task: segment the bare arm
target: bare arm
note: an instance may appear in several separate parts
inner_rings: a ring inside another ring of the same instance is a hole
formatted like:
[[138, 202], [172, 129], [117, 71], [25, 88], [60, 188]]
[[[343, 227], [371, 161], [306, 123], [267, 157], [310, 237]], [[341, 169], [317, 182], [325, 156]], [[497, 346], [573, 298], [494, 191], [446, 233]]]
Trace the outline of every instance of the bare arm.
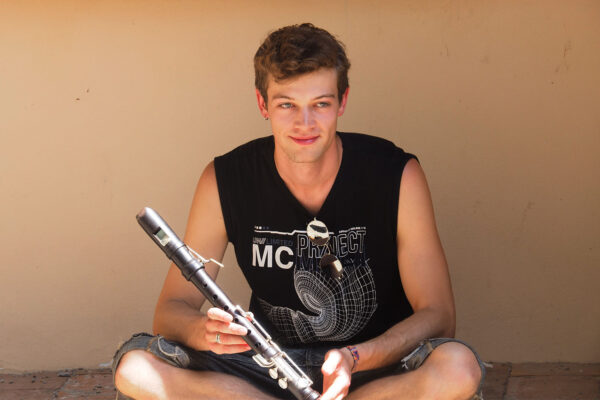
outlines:
[[[410, 160], [404, 170], [400, 189], [397, 230], [398, 264], [404, 290], [414, 312], [410, 317], [396, 324], [383, 334], [369, 341], [355, 345], [361, 358], [352, 372], [382, 367], [398, 361], [416, 347], [421, 340], [438, 336], [453, 337], [455, 328], [455, 309], [448, 268], [436, 227], [431, 197], [424, 173], [416, 160]], [[323, 366], [325, 387], [332, 386], [321, 399], [335, 398], [338, 393], [346, 391], [350, 381], [349, 371], [354, 364], [349, 350], [330, 351]]]
[[[212, 308], [205, 314], [199, 311], [206, 300], [199, 290], [191, 283], [185, 280], [180, 271], [175, 265], [171, 264], [155, 309], [153, 328], [154, 332], [198, 350], [211, 350], [221, 353], [229, 353], [249, 350], [248, 346], [236, 335], [245, 334], [245, 328], [231, 323], [231, 316], [223, 311]], [[213, 162], [207, 165], [199, 180], [193, 200], [184, 237], [184, 242], [204, 257], [222, 260], [228, 241], [221, 209]], [[227, 344], [220, 345], [215, 343], [216, 331], [232, 335], [227, 340], [223, 339]], [[205, 269], [212, 278], [216, 279], [219, 267], [212, 263], [207, 263]]]
[[455, 309], [447, 264], [437, 231], [431, 198], [424, 173], [416, 160], [410, 160], [406, 166], [403, 175], [399, 203], [397, 241], [399, 270], [406, 295], [414, 311], [412, 316], [394, 326], [378, 338], [360, 345], [361, 361], [357, 369], [371, 369], [390, 364], [397, 361], [413, 349], [422, 339], [441, 336], [450, 337], [454, 336], [455, 324]]

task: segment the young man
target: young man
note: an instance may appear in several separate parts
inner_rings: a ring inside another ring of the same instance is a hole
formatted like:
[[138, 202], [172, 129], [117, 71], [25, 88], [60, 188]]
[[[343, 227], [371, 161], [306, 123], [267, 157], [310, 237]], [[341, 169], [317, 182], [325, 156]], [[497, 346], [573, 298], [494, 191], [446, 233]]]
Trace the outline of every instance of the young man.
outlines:
[[[454, 336], [455, 310], [447, 265], [437, 233], [431, 199], [424, 174], [415, 158], [387, 141], [370, 136], [337, 132], [337, 118], [343, 115], [348, 99], [348, 61], [343, 47], [331, 34], [310, 24], [285, 27], [270, 34], [255, 55], [256, 95], [261, 116], [270, 120], [273, 135], [247, 143], [209, 164], [200, 177], [185, 233], [185, 242], [206, 258], [222, 259], [228, 241], [234, 243], [237, 260], [253, 291], [250, 310], [288, 354], [313, 378], [315, 390], [322, 390], [321, 399], [466, 399], [477, 397], [485, 371], [478, 357], [468, 346], [452, 339], [430, 339]], [[118, 350], [114, 362], [116, 385], [122, 395], [137, 398], [267, 399], [294, 398], [251, 359], [252, 353], [242, 337], [247, 331], [222, 310], [211, 307], [205, 315], [199, 311], [205, 300], [197, 289], [185, 280], [176, 266], [171, 266], [156, 308], [153, 336], [139, 333]], [[324, 232], [323, 242], [313, 243], [310, 236], [317, 231]], [[215, 280], [217, 268], [210, 262], [205, 269]]]

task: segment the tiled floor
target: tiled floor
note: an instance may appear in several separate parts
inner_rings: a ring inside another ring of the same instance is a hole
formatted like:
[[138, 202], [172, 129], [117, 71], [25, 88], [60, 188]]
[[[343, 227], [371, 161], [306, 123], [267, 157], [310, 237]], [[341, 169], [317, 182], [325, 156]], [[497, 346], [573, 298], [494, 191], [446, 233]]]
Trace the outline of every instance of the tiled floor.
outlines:
[[508, 364], [495, 363], [492, 368], [487, 369], [487, 376], [484, 388], [484, 399], [489, 400], [600, 400], [600, 364], [548, 363], [530, 363]]
[[0, 400], [55, 400], [78, 399], [111, 400], [115, 398], [116, 391], [113, 384], [110, 370], [105, 369], [101, 370], [78, 370], [42, 372], [19, 375], [0, 375]]
[[[496, 363], [488, 370], [484, 390], [484, 399], [489, 400], [600, 400], [600, 364], [545, 363], [541, 364], [531, 363], [512, 364], [508, 363]], [[56, 400], [79, 399], [107, 400], [116, 398], [110, 370], [102, 370], [76, 370], [30, 373], [19, 375], [0, 374], [0, 400]]]

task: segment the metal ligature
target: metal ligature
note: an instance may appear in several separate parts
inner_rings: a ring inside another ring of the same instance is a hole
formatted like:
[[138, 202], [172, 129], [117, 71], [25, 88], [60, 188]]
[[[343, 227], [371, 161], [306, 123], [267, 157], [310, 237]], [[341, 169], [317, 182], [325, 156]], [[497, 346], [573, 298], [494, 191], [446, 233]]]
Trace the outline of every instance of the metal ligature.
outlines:
[[234, 305], [231, 301], [205, 270], [205, 264], [213, 262], [222, 267], [220, 263], [212, 259], [206, 259], [187, 246], [171, 229], [158, 213], [151, 208], [145, 207], [136, 216], [137, 221], [150, 237], [175, 264], [180, 270], [185, 279], [192, 282], [202, 293], [211, 304], [231, 314], [234, 322], [245, 327], [248, 333], [241, 338], [257, 353], [252, 357], [260, 366], [266, 368], [273, 379], [277, 379], [281, 388], [290, 390], [295, 397], [300, 400], [316, 400], [320, 397], [319, 393], [311, 388], [313, 382], [273, 340], [262, 326], [253, 318], [247, 317], [252, 314], [246, 312], [238, 305]]

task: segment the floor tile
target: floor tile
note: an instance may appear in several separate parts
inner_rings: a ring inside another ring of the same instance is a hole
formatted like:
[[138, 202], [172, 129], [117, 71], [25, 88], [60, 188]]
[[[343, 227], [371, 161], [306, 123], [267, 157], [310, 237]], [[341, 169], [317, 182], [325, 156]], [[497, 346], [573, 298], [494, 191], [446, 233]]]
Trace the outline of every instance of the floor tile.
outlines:
[[27, 389], [54, 390], [59, 388], [66, 382], [67, 378], [57, 376], [56, 372], [43, 372], [39, 373], [31, 373], [20, 375], [4, 374], [0, 376], [0, 392], [18, 389]]
[[112, 375], [108, 374], [89, 373], [84, 375], [82, 374], [70, 377], [57, 394], [57, 400], [86, 398], [93, 399], [115, 398], [116, 392], [113, 384]]
[[519, 363], [513, 365], [511, 376], [543, 376], [547, 375], [558, 376], [566, 376], [570, 375], [585, 376], [600, 376], [600, 364], [589, 364], [567, 363]]
[[491, 368], [486, 368], [486, 375], [483, 388], [483, 396], [485, 400], [502, 400], [503, 398], [506, 386], [511, 370], [511, 365], [507, 363], [493, 363]]
[[53, 390], [30, 389], [4, 390], [0, 389], [0, 399], [5, 400], [48, 400], [53, 399]]
[[505, 400], [600, 400], [600, 377], [572, 376], [522, 376], [520, 377], [510, 377], [508, 382]]

